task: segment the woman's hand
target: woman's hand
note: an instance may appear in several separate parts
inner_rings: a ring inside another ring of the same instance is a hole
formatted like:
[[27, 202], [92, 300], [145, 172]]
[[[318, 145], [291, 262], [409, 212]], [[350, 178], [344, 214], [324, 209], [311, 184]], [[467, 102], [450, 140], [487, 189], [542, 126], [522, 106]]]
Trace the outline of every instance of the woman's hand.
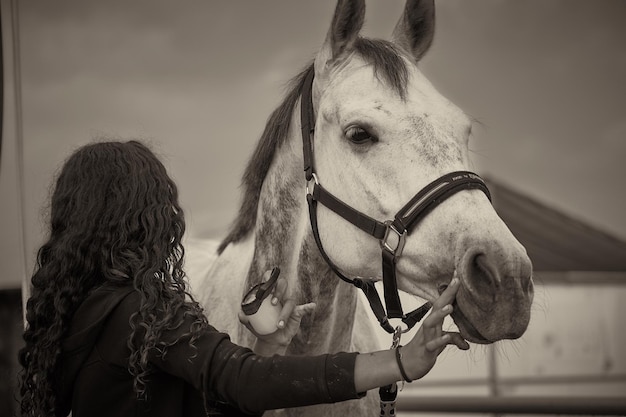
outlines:
[[442, 327], [445, 317], [452, 313], [453, 309], [452, 305], [460, 285], [460, 280], [455, 275], [450, 284], [440, 296], [433, 304], [432, 310], [421, 326], [413, 339], [405, 346], [401, 348], [402, 358], [402, 364], [409, 378], [414, 379], [418, 379], [427, 374], [434, 365], [438, 356], [444, 349], [448, 345], [455, 345], [462, 350], [468, 350], [470, 346], [461, 336], [458, 332], [451, 332], [443, 331]]
[[[272, 305], [276, 305], [282, 302], [282, 308], [279, 314], [276, 325], [278, 330], [270, 334], [262, 335], [258, 334], [250, 323], [249, 317], [240, 311], [238, 315], [240, 322], [246, 326], [257, 338], [254, 348], [255, 353], [262, 355], [284, 354], [288, 345], [299, 330], [302, 317], [306, 314], [311, 313], [315, 308], [315, 303], [309, 303], [297, 306], [293, 299], [286, 297], [288, 285], [286, 279], [279, 277], [277, 281], [272, 295], [270, 295]], [[265, 274], [264, 281], [269, 279], [271, 271], [269, 271]]]
[[442, 327], [444, 318], [452, 312], [452, 307], [460, 282], [455, 276], [447, 288], [433, 304], [432, 310], [421, 326], [412, 340], [405, 346], [400, 348], [400, 365], [398, 363], [395, 350], [380, 351], [372, 353], [360, 354], [356, 357], [354, 376], [356, 392], [360, 392], [390, 384], [403, 379], [399, 365], [404, 369], [405, 374], [412, 380], [421, 378], [429, 372], [435, 364], [437, 357], [447, 345], [455, 345], [460, 349], [465, 350], [469, 349], [469, 344], [463, 339], [459, 333], [443, 331]]

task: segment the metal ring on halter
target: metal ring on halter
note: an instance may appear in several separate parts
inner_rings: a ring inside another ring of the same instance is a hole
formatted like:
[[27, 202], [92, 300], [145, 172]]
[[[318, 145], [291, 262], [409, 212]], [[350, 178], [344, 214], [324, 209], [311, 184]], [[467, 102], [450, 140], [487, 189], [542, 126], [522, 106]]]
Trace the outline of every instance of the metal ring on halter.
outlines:
[[[391, 220], [388, 220], [383, 223], [388, 227], [386, 227], [384, 237], [380, 241], [380, 245], [382, 249], [385, 249], [395, 256], [400, 256], [403, 250], [405, 244], [406, 234], [405, 230], [402, 234], [396, 229]], [[390, 246], [388, 242], [388, 238], [392, 230], [398, 237], [397, 243], [394, 248]]]
[[402, 325], [403, 323], [400, 324], [394, 327], [394, 331], [392, 335], [392, 345], [391, 350], [399, 345], [402, 334], [408, 333], [411, 329], [411, 328], [405, 325], [405, 326]]
[[398, 347], [401, 339], [401, 335], [407, 331], [409, 330], [406, 330], [403, 331], [401, 326], [396, 326], [392, 337], [392, 342], [391, 349], [394, 349]]
[[314, 172], [311, 174], [312, 176], [311, 180], [308, 180], [306, 184], [306, 195], [312, 195], [313, 190], [311, 189], [310, 191], [309, 186], [312, 180], [315, 184], [315, 185], [319, 185], [319, 181], [315, 173]]

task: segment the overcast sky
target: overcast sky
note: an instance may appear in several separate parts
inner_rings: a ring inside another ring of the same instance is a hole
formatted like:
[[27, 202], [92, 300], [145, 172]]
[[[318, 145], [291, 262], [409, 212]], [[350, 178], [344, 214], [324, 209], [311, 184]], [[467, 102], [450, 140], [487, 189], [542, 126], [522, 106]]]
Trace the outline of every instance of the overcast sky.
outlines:
[[[334, 9], [335, 1], [277, 0], [224, 1], [106, 0], [19, 1], [21, 42], [26, 195], [27, 244], [33, 248], [41, 242], [40, 209], [53, 173], [70, 151], [99, 135], [147, 139], [162, 156], [180, 187], [192, 235], [215, 236], [228, 226], [237, 208], [241, 173], [268, 116], [284, 93], [283, 85], [311, 59], [323, 40]], [[626, 163], [626, 2], [619, 0], [437, 0], [437, 26], [434, 44], [421, 65], [424, 72], [441, 92], [481, 123], [471, 144], [476, 170], [593, 226], [626, 240]], [[403, 8], [403, 1], [368, 0], [365, 35], [387, 38]]]

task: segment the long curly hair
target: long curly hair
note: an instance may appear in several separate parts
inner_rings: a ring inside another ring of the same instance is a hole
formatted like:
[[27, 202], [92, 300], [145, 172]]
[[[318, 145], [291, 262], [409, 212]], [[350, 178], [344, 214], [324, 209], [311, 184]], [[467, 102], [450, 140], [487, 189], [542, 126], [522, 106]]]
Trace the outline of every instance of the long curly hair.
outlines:
[[66, 161], [57, 179], [50, 203], [49, 237], [39, 250], [32, 280], [32, 295], [27, 303], [27, 327], [24, 333], [25, 347], [19, 351], [19, 361], [23, 368], [20, 377], [21, 409], [24, 416], [53, 416], [56, 406], [55, 377], [58, 370], [62, 341], [77, 308], [95, 288], [107, 282], [132, 284], [141, 295], [140, 308], [130, 319], [131, 334], [128, 340], [130, 350], [129, 369], [134, 378], [134, 388], [138, 398], [147, 398], [146, 384], [150, 371], [148, 364], [148, 351], [155, 348], [164, 356], [169, 345], [159, 340], [162, 331], [179, 327], [186, 316], [193, 315], [193, 325], [184, 336], [192, 346], [207, 322], [200, 306], [190, 294], [183, 270], [184, 249], [181, 242], [185, 228], [183, 211], [179, 205], [177, 188], [156, 156], [139, 141], [93, 143], [80, 148]]

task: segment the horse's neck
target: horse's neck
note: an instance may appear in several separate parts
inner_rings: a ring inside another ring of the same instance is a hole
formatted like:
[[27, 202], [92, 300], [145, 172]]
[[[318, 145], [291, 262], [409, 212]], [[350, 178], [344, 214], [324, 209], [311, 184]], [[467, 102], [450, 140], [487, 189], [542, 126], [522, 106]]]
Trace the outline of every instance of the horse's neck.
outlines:
[[[293, 238], [273, 241], [274, 247], [270, 249], [266, 243], [255, 247], [260, 249], [252, 262], [248, 279], [256, 275], [255, 271], [263, 271], [266, 265], [274, 265], [266, 259], [262, 260], [259, 253], [279, 254], [284, 256], [282, 263], [278, 258], [275, 263], [288, 266], [281, 274], [289, 280], [290, 294], [297, 304], [312, 302], [317, 304], [314, 312], [303, 317], [298, 335], [293, 340], [288, 350], [288, 354], [317, 354], [352, 350], [352, 333], [357, 302], [357, 293], [355, 288], [341, 281], [330, 269], [321, 257], [311, 233], [306, 233], [303, 239], [295, 243]], [[241, 334], [242, 340], [249, 339], [249, 335]]]
[[[300, 331], [288, 351], [293, 354], [318, 353], [350, 349], [351, 337], [357, 298], [356, 291], [352, 286], [342, 283], [332, 272], [322, 258], [315, 244], [309, 223], [308, 208], [304, 194], [305, 183], [302, 165], [300, 140], [298, 136], [293, 136], [278, 149], [271, 167], [265, 179], [260, 200], [254, 240], [254, 254], [247, 277], [246, 288], [262, 280], [263, 273], [274, 266], [281, 266], [281, 275], [288, 279], [290, 294], [298, 304], [313, 302], [317, 304], [315, 312], [303, 318]], [[300, 133], [298, 123], [292, 123], [292, 134]], [[239, 336], [247, 338], [244, 330]]]
[[312, 235], [308, 232], [301, 246], [298, 267], [300, 302], [316, 302], [316, 310], [309, 316], [303, 318], [300, 332], [289, 347], [289, 353], [296, 354], [318, 354], [322, 353], [352, 350], [352, 337], [357, 301], [357, 293], [355, 288], [341, 281], [330, 269], [320, 255]]

